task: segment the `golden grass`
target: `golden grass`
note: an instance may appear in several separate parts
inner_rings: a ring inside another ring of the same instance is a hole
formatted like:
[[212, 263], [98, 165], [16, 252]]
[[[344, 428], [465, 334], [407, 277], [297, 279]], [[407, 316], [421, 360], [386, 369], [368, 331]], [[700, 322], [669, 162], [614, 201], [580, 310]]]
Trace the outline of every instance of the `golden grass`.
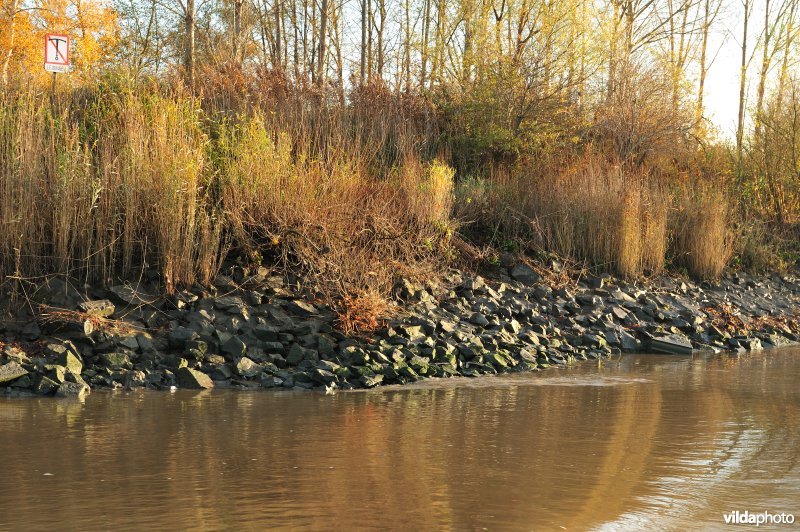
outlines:
[[[123, 89], [118, 93], [63, 94], [55, 107], [41, 95], [29, 93], [3, 94], [0, 110], [0, 278], [33, 277], [57, 273], [93, 282], [138, 277], [147, 269], [158, 270], [167, 291], [197, 282], [209, 283], [230, 251], [247, 261], [273, 260], [300, 274], [315, 289], [334, 299], [369, 292], [388, 294], [398, 271], [420, 275], [434, 271], [450, 233], [453, 171], [439, 161], [424, 163], [416, 156], [402, 157], [399, 153], [415, 153], [400, 127], [386, 119], [358, 122], [348, 115], [325, 112], [302, 119], [290, 113], [283, 118], [256, 107], [235, 114], [203, 108], [201, 101], [180, 93], [165, 95], [152, 90], [138, 94]], [[401, 150], [395, 157], [375, 145]]]
[[705, 279], [715, 279], [719, 277], [733, 255], [733, 235], [730, 222], [732, 214], [726, 194], [717, 188], [697, 185], [678, 192], [676, 211], [673, 220], [673, 254], [677, 263], [685, 267], [694, 276]]
[[427, 112], [375, 90], [353, 95], [353, 107], [313, 107], [289, 94], [273, 109], [259, 102], [237, 101], [237, 105], [218, 109], [213, 98], [202, 101], [184, 94], [120, 88], [117, 92], [95, 89], [61, 95], [59, 104], [33, 92], [5, 93], [0, 98], [0, 279], [28, 278], [57, 273], [95, 283], [137, 277], [150, 268], [159, 272], [167, 292], [196, 282], [209, 283], [228, 256], [251, 262], [268, 261], [300, 274], [315, 291], [338, 303], [345, 322], [354, 322], [350, 308], [362, 308], [378, 294], [385, 298], [398, 275], [427, 278], [449, 258], [451, 248], [465, 243], [452, 238], [456, 225], [452, 215], [493, 248], [523, 247], [555, 253], [579, 265], [598, 267], [630, 278], [661, 272], [668, 256], [698, 278], [717, 278], [731, 258], [731, 210], [723, 192], [712, 187], [680, 186], [641, 165], [619, 164], [589, 147], [579, 155], [548, 158], [511, 170], [496, 170], [486, 179], [462, 179], [456, 192], [454, 171], [443, 161], [433, 157], [436, 134], [426, 123]]
[[659, 186], [644, 175], [609, 163], [590, 153], [578, 160], [553, 162], [532, 172], [499, 173], [492, 182], [468, 185], [460, 191], [457, 211], [462, 218], [489, 220], [493, 236], [524, 238], [532, 248], [555, 253], [572, 260], [600, 267], [630, 277], [659, 272], [664, 267], [667, 235], [666, 229], [668, 198]]

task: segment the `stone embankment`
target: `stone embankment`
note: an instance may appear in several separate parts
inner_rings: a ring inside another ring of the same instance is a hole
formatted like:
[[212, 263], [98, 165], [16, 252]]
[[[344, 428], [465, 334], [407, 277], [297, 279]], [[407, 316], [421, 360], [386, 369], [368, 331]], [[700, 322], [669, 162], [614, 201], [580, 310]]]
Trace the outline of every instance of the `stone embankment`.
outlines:
[[336, 315], [326, 308], [295, 296], [281, 277], [270, 276], [264, 268], [252, 273], [235, 267], [229, 276], [220, 275], [213, 285], [161, 297], [154, 287], [123, 285], [80, 292], [56, 278], [40, 285], [10, 318], [0, 323], [0, 394], [82, 396], [93, 388], [147, 387], [156, 389], [229, 387], [258, 388], [352, 389], [413, 382], [422, 379], [529, 371], [627, 352], [691, 353], [697, 350], [758, 350], [797, 342], [800, 281], [788, 276], [753, 277], [734, 274], [713, 285], [666, 277], [644, 283], [629, 283], [606, 276], [580, 280], [554, 288], [526, 265], [520, 264], [490, 279], [454, 271], [435, 287], [423, 287], [403, 280], [397, 284], [398, 314], [388, 325], [364, 338], [347, 337], [336, 329]]

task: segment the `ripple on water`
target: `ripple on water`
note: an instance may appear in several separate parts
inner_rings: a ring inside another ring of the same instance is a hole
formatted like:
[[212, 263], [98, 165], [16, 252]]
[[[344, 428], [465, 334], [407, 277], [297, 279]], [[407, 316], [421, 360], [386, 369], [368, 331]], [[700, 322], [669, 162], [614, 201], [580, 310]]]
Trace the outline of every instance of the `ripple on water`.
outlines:
[[798, 511], [800, 480], [800, 349], [729, 358], [624, 356], [616, 360], [524, 374], [426, 381], [409, 387], [388, 387], [363, 393], [244, 393], [231, 390], [92, 394], [84, 403], [50, 400], [0, 400], [0, 455], [6, 488], [0, 494], [0, 530], [101, 529], [259, 530], [264, 528], [359, 529], [627, 530], [636, 529], [678, 530], [720, 528], [724, 511]]

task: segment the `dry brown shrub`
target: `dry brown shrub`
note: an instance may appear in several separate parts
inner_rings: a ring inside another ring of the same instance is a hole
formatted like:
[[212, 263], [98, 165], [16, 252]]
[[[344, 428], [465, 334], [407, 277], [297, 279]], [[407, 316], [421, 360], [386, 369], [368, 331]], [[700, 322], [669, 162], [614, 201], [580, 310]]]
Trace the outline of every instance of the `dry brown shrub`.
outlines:
[[384, 294], [373, 291], [362, 291], [358, 294], [347, 295], [340, 299], [337, 305], [337, 326], [346, 334], [361, 334], [374, 331], [384, 326], [393, 309], [388, 302]]
[[235, 240], [246, 250], [262, 250], [265, 242], [274, 244], [266, 249], [286, 268], [303, 273], [309, 284], [332, 299], [364, 293], [388, 294], [399, 270], [403, 268], [421, 276], [436, 270], [450, 231], [449, 218], [453, 172], [437, 161], [426, 166], [413, 159], [393, 176], [376, 176], [370, 169], [370, 164], [355, 154], [329, 152], [325, 158], [312, 158], [308, 140], [300, 144], [289, 133], [274, 133], [263, 118], [256, 115], [228, 134], [234, 136], [224, 167], [221, 197]]

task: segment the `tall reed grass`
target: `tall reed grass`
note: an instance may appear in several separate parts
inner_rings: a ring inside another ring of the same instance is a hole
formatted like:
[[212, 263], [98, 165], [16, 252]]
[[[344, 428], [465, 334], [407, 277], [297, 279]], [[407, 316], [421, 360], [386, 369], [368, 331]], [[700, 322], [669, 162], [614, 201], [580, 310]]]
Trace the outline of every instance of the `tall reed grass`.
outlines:
[[[0, 274], [4, 278], [31, 278], [56, 273], [99, 283], [134, 277], [151, 268], [160, 272], [166, 290], [211, 280], [231, 252], [249, 262], [272, 258], [306, 276], [317, 289], [335, 297], [369, 292], [386, 293], [398, 271], [420, 272], [435, 267], [441, 245], [448, 239], [453, 173], [442, 162], [422, 163], [417, 156], [404, 156], [395, 150], [418, 153], [400, 138], [404, 134], [363, 126], [346, 114], [306, 117], [316, 128], [286, 114], [281, 126], [274, 113], [255, 106], [235, 112], [205, 108], [202, 101], [183, 94], [123, 91], [62, 94], [58, 103], [32, 93], [4, 94], [0, 103]], [[391, 155], [380, 149], [350, 149], [382, 135], [396, 136]]]
[[696, 277], [707, 279], [713, 279], [719, 276], [732, 258], [734, 250], [734, 234], [731, 222], [733, 213], [728, 198], [723, 190], [702, 184], [696, 184], [690, 187], [683, 187], [676, 195], [676, 209], [672, 220], [673, 248], [673, 255], [675, 263], [684, 267]]
[[[462, 179], [457, 189], [454, 171], [438, 157], [435, 126], [426, 121], [430, 109], [370, 88], [353, 95], [351, 106], [313, 104], [284, 90], [285, 98], [237, 100], [219, 89], [208, 99], [153, 88], [99, 87], [59, 95], [55, 100], [33, 92], [7, 92], [0, 96], [0, 279], [18, 282], [55, 273], [102, 284], [137, 277], [147, 270], [157, 271], [168, 291], [197, 282], [209, 283], [228, 257], [251, 263], [267, 263], [299, 273], [317, 291], [333, 300], [350, 301], [355, 309], [385, 296], [397, 275], [421, 276], [432, 273], [448, 260], [454, 217], [465, 224], [463, 231], [500, 248], [520, 242], [630, 277], [659, 273], [669, 261], [704, 279], [718, 277], [732, 256], [731, 208], [722, 189], [667, 180], [641, 165], [620, 165], [589, 148], [579, 155], [539, 160], [537, 164], [497, 171], [483, 179]], [[265, 92], [282, 90], [279, 79]]]
[[724, 189], [707, 186], [680, 184], [653, 174], [645, 168], [620, 165], [588, 150], [579, 157], [549, 161], [535, 168], [513, 173], [500, 172], [485, 180], [466, 180], [457, 191], [456, 214], [461, 220], [480, 220], [478, 237], [497, 247], [503, 247], [507, 239], [522, 241], [535, 250], [552, 252], [590, 266], [614, 272], [629, 278], [660, 273], [668, 261], [684, 267], [694, 276], [707, 279], [718, 277], [731, 259], [731, 214]]

